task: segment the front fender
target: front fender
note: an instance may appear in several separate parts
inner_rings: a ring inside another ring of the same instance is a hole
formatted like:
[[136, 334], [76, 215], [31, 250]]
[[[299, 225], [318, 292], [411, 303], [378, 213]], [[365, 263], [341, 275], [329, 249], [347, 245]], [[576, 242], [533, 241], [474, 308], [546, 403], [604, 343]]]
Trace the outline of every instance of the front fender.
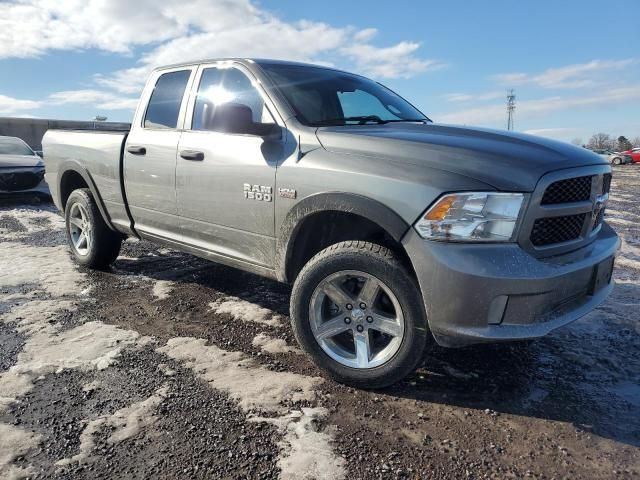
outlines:
[[281, 225], [277, 234], [276, 251], [276, 271], [278, 279], [285, 282], [289, 281], [286, 268], [292, 255], [296, 237], [299, 232], [301, 226], [306, 218], [316, 213], [334, 211], [355, 214], [368, 219], [380, 226], [395, 240], [399, 242], [410, 227], [396, 212], [378, 201], [362, 195], [342, 192], [323, 192], [306, 197], [290, 209]]

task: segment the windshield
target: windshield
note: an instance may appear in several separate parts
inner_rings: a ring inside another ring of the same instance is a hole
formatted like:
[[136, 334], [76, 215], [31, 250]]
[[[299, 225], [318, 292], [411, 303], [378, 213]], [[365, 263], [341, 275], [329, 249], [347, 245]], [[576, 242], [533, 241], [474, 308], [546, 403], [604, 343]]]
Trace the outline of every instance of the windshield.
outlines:
[[261, 64], [261, 66], [273, 80], [295, 112], [296, 116], [301, 123], [310, 126], [320, 126], [418, 121], [423, 122], [430, 121], [427, 117], [406, 101], [387, 88], [373, 81], [360, 76], [319, 67], [279, 64]]
[[0, 137], [0, 155], [19, 155], [34, 156], [35, 154], [28, 145], [21, 140], [17, 138], [11, 137]]

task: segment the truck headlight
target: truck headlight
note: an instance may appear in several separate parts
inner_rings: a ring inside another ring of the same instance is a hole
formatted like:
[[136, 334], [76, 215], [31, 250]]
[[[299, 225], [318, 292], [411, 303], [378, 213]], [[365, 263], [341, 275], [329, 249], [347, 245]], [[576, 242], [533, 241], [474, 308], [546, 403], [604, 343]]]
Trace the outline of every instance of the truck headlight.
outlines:
[[514, 240], [517, 222], [523, 203], [524, 198], [522, 194], [516, 193], [476, 192], [445, 194], [437, 200], [415, 224], [416, 231], [424, 238], [435, 240], [466, 242], [506, 242]]

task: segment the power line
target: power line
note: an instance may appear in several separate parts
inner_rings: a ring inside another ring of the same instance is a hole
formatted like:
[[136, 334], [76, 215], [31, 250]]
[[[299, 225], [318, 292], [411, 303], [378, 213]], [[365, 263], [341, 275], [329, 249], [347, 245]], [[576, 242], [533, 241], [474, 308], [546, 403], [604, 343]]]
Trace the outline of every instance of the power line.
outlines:
[[507, 109], [508, 115], [507, 126], [507, 130], [514, 130], [514, 119], [515, 101], [516, 97], [513, 89], [509, 89], [507, 96]]

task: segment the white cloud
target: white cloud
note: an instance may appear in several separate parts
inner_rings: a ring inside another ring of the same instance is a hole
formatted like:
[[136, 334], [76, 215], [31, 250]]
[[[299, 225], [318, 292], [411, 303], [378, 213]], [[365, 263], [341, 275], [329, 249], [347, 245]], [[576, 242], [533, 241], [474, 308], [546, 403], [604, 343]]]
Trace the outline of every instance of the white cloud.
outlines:
[[638, 62], [634, 59], [625, 59], [621, 60], [594, 60], [590, 62], [581, 64], [574, 64], [556, 68], [550, 68], [538, 74], [515, 73], [499, 74], [493, 77], [499, 83], [504, 85], [513, 86], [529, 84], [544, 88], [577, 88], [588, 87], [596, 85], [599, 78], [605, 76], [613, 70], [619, 70]]
[[119, 94], [103, 91], [88, 89], [76, 90], [56, 92], [52, 94], [46, 99], [46, 103], [52, 105], [78, 104], [83, 105], [90, 105], [102, 110], [116, 110], [121, 109], [132, 110], [136, 108], [138, 100], [137, 98], [127, 98]]
[[377, 35], [378, 31], [377, 29], [373, 28], [366, 28], [356, 33], [353, 38], [357, 41], [360, 42], [367, 42], [371, 40]]
[[10, 0], [3, 3], [3, 15], [0, 21], [0, 58], [39, 56], [51, 50], [97, 49], [127, 55], [135, 53], [136, 46], [151, 48], [139, 59], [135, 67], [95, 76], [97, 85], [133, 95], [139, 92], [150, 70], [158, 66], [203, 58], [236, 57], [262, 57], [309, 61], [347, 64], [366, 74], [387, 78], [407, 77], [444, 66], [440, 62], [419, 58], [419, 43], [403, 41], [391, 46], [378, 47], [371, 43], [377, 32], [374, 28], [357, 29], [351, 26], [339, 27], [313, 21], [286, 22], [248, 0], [163, 0], [139, 0], [132, 4], [130, 0]]
[[337, 28], [324, 23], [304, 21], [289, 23], [271, 17], [267, 20], [234, 27], [218, 32], [201, 32], [179, 37], [164, 43], [142, 57], [139, 62], [140, 66], [119, 71], [111, 75], [96, 77], [97, 83], [124, 93], [136, 93], [140, 91], [149, 72], [157, 66], [206, 58], [243, 57], [274, 58], [321, 63], [329, 56], [351, 60], [358, 72], [382, 78], [406, 78], [425, 71], [442, 68], [445, 64], [432, 60], [424, 60], [416, 56], [419, 44], [404, 41], [390, 47], [377, 47], [367, 42], [376, 34], [375, 29], [357, 30], [351, 27]]
[[[516, 106], [516, 119], [535, 117], [559, 111], [596, 106], [614, 105], [640, 99], [640, 85], [626, 87], [613, 88], [588, 95], [575, 96], [569, 97], [555, 96], [534, 100], [519, 101]], [[477, 125], [490, 125], [506, 120], [506, 104], [494, 104], [490, 105], [452, 112], [438, 116], [432, 116], [435, 120], [444, 123], [455, 123]]]
[[441, 69], [448, 65], [434, 60], [425, 60], [417, 58], [413, 54], [421, 45], [417, 43], [404, 41], [390, 47], [379, 48], [367, 43], [357, 43], [340, 48], [340, 52], [354, 61], [357, 68], [364, 73], [377, 77], [390, 78], [407, 78], [424, 71]]
[[0, 57], [31, 57], [40, 55], [51, 49], [78, 49], [95, 48], [109, 52], [128, 53], [132, 47], [164, 41], [188, 33], [191, 28], [216, 30], [242, 19], [242, 24], [259, 21], [260, 13], [248, 0], [193, 0], [186, 2], [179, 0], [166, 0], [159, 2], [152, 0], [138, 0], [132, 4], [130, 0], [11, 0], [3, 3], [0, 25]]
[[576, 133], [580, 131], [579, 129], [572, 127], [559, 127], [557, 128], [541, 128], [525, 130], [523, 133], [544, 137], [559, 139], [565, 139]]
[[447, 101], [452, 102], [460, 102], [479, 101], [483, 101], [494, 100], [498, 98], [506, 98], [507, 93], [505, 89], [505, 91], [494, 91], [477, 94], [453, 93], [445, 94], [444, 97]]
[[40, 102], [35, 101], [31, 100], [19, 99], [0, 94], [0, 116], [6, 116], [14, 114], [18, 112], [22, 112], [26, 110], [32, 110], [40, 107]]

